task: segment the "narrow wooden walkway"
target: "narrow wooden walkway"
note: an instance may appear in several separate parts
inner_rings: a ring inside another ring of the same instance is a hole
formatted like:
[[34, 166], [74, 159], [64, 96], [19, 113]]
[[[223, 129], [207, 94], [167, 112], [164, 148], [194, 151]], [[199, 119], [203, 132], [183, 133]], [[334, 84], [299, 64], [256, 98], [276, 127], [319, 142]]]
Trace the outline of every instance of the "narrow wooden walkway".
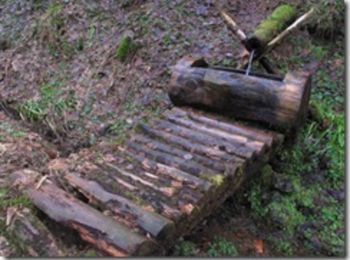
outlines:
[[192, 110], [173, 108], [161, 117], [146, 124], [140, 124], [135, 132], [131, 134], [123, 144], [113, 146], [113, 149], [95, 149], [93, 153], [80, 153], [72, 156], [63, 162], [51, 164], [51, 170], [57, 178], [50, 178], [43, 180], [39, 174], [30, 181], [19, 173], [13, 175], [15, 184], [25, 190], [33, 204], [53, 220], [78, 232], [81, 238], [106, 254], [112, 256], [161, 255], [176, 242], [179, 237], [188, 234], [203, 218], [207, 216], [240, 186], [241, 182], [268, 160], [275, 149], [283, 140], [283, 136], [271, 131], [259, 129]]

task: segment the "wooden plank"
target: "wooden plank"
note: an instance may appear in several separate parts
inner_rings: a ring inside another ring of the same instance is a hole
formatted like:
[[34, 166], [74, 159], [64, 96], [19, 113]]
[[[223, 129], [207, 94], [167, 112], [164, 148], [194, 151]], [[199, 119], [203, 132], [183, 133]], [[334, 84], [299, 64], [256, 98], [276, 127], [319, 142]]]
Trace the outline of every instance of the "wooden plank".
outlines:
[[[111, 193], [116, 193], [119, 195], [129, 199], [130, 200], [145, 207], [151, 208], [163, 216], [175, 222], [179, 221], [182, 217], [182, 213], [177, 209], [177, 204], [174, 199], [164, 196], [160, 193], [148, 188], [137, 182], [133, 182], [129, 179], [122, 175], [121, 176], [117, 175], [119, 173], [105, 165], [101, 162], [98, 169], [92, 172], [86, 171], [78, 172], [85, 178], [96, 182], [107, 191]], [[125, 184], [120, 185], [122, 181]]]
[[191, 141], [181, 137], [179, 137], [170, 133], [166, 133], [166, 132], [153, 129], [143, 124], [139, 124], [140, 130], [146, 134], [152, 137], [167, 141], [169, 143], [181, 147], [187, 151], [191, 153], [195, 153], [215, 159], [219, 159], [223, 161], [228, 163], [230, 162], [235, 163], [238, 161], [244, 163], [244, 160], [241, 159], [228, 154], [224, 151], [205, 146], [205, 145], [195, 143]]
[[175, 230], [174, 223], [160, 215], [146, 210], [133, 202], [121, 196], [104, 190], [98, 183], [84, 179], [72, 174], [68, 174], [63, 177], [68, 181], [68, 183], [76, 188], [86, 196], [92, 200], [97, 202], [97, 205], [105, 209], [110, 209], [114, 213], [130, 221], [136, 222], [137, 226], [157, 239], [165, 239], [173, 234]]
[[237, 122], [228, 122], [227, 119], [217, 119], [207, 114], [205, 116], [198, 112], [194, 113], [191, 109], [185, 110], [177, 108], [173, 108], [173, 109], [165, 113], [165, 115], [170, 114], [168, 115], [176, 116], [182, 118], [189, 118], [197, 122], [200, 122], [209, 126], [215, 128], [225, 131], [228, 133], [244, 136], [251, 140], [254, 140], [262, 142], [269, 146], [273, 146], [276, 142], [281, 141], [282, 135], [278, 134], [278, 133], [262, 129], [250, 127]]
[[123, 225], [119, 224], [110, 217], [108, 217], [59, 188], [47, 180], [43, 183], [39, 189], [35, 189], [35, 182], [40, 175], [34, 172], [24, 170], [10, 176], [14, 181], [14, 185], [19, 188], [23, 189], [33, 204], [52, 219], [77, 231], [82, 239], [90, 243], [103, 252], [111, 256], [144, 255], [149, 255], [154, 254], [160, 249], [155, 242], [145, 237], [133, 232]]
[[131, 158], [132, 158], [142, 165], [143, 168], [147, 170], [151, 170], [156, 172], [160, 174], [166, 175], [171, 177], [178, 181], [184, 182], [184, 184], [192, 186], [196, 189], [198, 188], [203, 191], [207, 191], [211, 188], [212, 184], [207, 181], [173, 167], [160, 163], [148, 158], [130, 152], [124, 149], [120, 148], [121, 151], [127, 154]]
[[131, 137], [131, 141], [143, 144], [150, 148], [167, 154], [176, 156], [184, 159], [190, 161], [194, 161], [207, 167], [214, 171], [224, 172], [227, 168], [227, 165], [223, 162], [199, 155], [189, 153], [186, 151], [182, 150], [170, 145], [163, 142], [140, 135], [135, 134]]
[[255, 158], [258, 152], [262, 152], [265, 147], [263, 143], [252, 142], [248, 142], [247, 138], [237, 136], [229, 135], [218, 130], [207, 128], [189, 121], [189, 120], [180, 119], [175, 117], [170, 117], [170, 115], [167, 119], [172, 123], [164, 121], [159, 120], [155, 122], [157, 129], [163, 130], [174, 133], [174, 134], [204, 145], [211, 147], [217, 147], [221, 150], [225, 151], [229, 154], [235, 156], [245, 159], [246, 158]]
[[136, 152], [145, 154], [148, 157], [153, 159], [154, 160], [167, 165], [178, 168], [183, 171], [187, 172], [196, 176], [203, 176], [203, 174], [217, 174], [217, 172], [213, 172], [212, 170], [201, 165], [193, 161], [186, 161], [186, 160], [176, 156], [169, 156], [166, 154], [152, 150], [151, 150], [146, 147], [142, 145], [138, 145], [132, 142], [126, 141], [127, 148], [131, 149]]

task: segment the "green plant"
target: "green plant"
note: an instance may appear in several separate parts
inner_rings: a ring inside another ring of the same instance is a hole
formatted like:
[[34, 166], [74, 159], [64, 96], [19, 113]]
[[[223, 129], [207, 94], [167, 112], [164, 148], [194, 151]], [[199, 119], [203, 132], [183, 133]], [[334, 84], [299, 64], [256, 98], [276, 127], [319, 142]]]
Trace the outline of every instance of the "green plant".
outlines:
[[[7, 122], [1, 122], [0, 125], [0, 130], [4, 130], [5, 132], [13, 137], [17, 138], [21, 138], [26, 136], [26, 133], [16, 129], [16, 128]], [[0, 139], [1, 141], [1, 137]]]
[[0, 209], [5, 209], [8, 207], [20, 206], [25, 207], [31, 207], [32, 205], [30, 201], [27, 197], [23, 195], [19, 195], [13, 196], [10, 194], [10, 190], [6, 188], [0, 188]]
[[222, 238], [216, 237], [212, 243], [210, 245], [207, 254], [211, 257], [220, 257], [224, 256], [229, 257], [233, 257], [238, 255], [238, 252], [234, 244]]
[[18, 107], [21, 115], [28, 120], [33, 122], [38, 121], [43, 121], [48, 115], [52, 115], [61, 116], [63, 112], [69, 108], [73, 108], [75, 104], [75, 100], [74, 93], [70, 93], [66, 98], [60, 97], [61, 93], [61, 82], [51, 82], [43, 85], [40, 89], [40, 97], [37, 99], [28, 100]]
[[286, 256], [292, 256], [293, 254], [293, 246], [291, 242], [289, 241], [293, 238], [289, 237], [287, 237], [283, 238], [283, 239], [270, 236], [269, 239], [269, 240], [274, 246], [277, 250], [279, 252]]
[[83, 45], [84, 43], [81, 37], [75, 42], [69, 42], [66, 33], [66, 28], [67, 20], [64, 14], [63, 10], [64, 6], [58, 1], [53, 1], [47, 8], [44, 14], [35, 22], [34, 26], [33, 35], [37, 37], [40, 41], [42, 45], [47, 46], [48, 50], [50, 54], [56, 57], [62, 57], [66, 59], [72, 58], [74, 54], [83, 49]]
[[177, 256], [195, 256], [198, 250], [196, 248], [195, 244], [189, 241], [182, 241], [177, 245], [175, 247], [175, 251], [174, 255]]
[[164, 46], [168, 46], [172, 43], [171, 36], [169, 34], [165, 34], [162, 39], [163, 44]]
[[345, 4], [344, 0], [308, 0], [305, 6], [308, 8], [314, 7], [316, 11], [314, 15], [311, 18], [308, 23], [312, 30], [316, 32], [318, 36], [334, 39], [337, 31], [342, 30], [345, 25]]
[[119, 43], [115, 53], [115, 56], [119, 61], [124, 62], [129, 58], [131, 58], [135, 53], [138, 48], [138, 45], [133, 42], [131, 38], [132, 37], [126, 36], [124, 37], [122, 37], [119, 41]]

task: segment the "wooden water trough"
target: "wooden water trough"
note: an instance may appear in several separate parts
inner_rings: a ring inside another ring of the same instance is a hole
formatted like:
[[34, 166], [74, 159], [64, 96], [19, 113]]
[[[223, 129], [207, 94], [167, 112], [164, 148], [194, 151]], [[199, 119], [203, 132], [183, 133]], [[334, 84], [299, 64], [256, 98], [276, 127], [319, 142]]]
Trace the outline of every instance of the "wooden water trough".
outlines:
[[[310, 77], [303, 74], [289, 74], [283, 79], [272, 76], [251, 75], [247, 77], [238, 71], [210, 67], [201, 61], [190, 61], [184, 58], [174, 69], [169, 95], [176, 105], [192, 105], [221, 113], [212, 113], [186, 107], [169, 109], [160, 118], [151, 120], [146, 124], [139, 124], [135, 131], [120, 145], [101, 145], [94, 148], [94, 152], [81, 152], [58, 162], [53, 161], [49, 166], [50, 171], [54, 171], [58, 177], [44, 180], [39, 173], [24, 171], [20, 171], [13, 174], [14, 185], [24, 191], [36, 207], [54, 221], [76, 231], [81, 238], [106, 255], [115, 256], [162, 255], [175, 243], [177, 238], [189, 234], [195, 226], [218, 207], [241, 186], [242, 182], [269, 160], [278, 146], [282, 144], [287, 129], [297, 128], [304, 117], [309, 97], [310, 87]], [[222, 114], [250, 120], [248, 121], [237, 121]], [[284, 132], [270, 130], [267, 125], [276, 126]], [[251, 120], [266, 123], [264, 127], [255, 125]]]

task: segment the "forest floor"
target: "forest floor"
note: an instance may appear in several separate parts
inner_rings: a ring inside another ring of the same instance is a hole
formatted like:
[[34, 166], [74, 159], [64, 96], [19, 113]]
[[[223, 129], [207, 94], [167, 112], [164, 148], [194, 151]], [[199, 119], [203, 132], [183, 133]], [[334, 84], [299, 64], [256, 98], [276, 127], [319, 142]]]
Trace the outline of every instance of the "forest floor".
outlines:
[[[211, 65], [235, 66], [243, 49], [237, 38], [227, 27], [210, 0], [170, 1], [125, 0], [121, 1], [106, 0], [48, 1], [0, 0], [0, 200], [0, 212], [10, 205], [22, 204], [22, 200], [13, 201], [9, 196], [4, 179], [9, 172], [25, 167], [30, 167], [40, 171], [47, 161], [53, 158], [64, 157], [104, 140], [116, 142], [140, 120], [156, 116], [171, 106], [166, 92], [171, 68], [182, 56], [191, 55], [204, 57]], [[345, 125], [344, 116], [345, 98], [345, 57], [344, 38], [341, 34], [331, 40], [326, 40], [309, 33], [307, 29], [303, 28], [294, 32], [279, 46], [268, 55], [282, 75], [289, 70], [303, 69], [313, 72], [312, 96], [309, 115], [294, 144], [280, 151], [275, 159], [233, 197], [226, 201], [216, 213], [204, 221], [190, 236], [181, 239], [168, 255], [188, 256], [343, 256], [345, 252], [345, 177], [344, 173]], [[227, 9], [244, 31], [251, 32], [282, 0], [259, 1], [224, 0]], [[14, 255], [16, 248], [4, 249], [6, 232], [0, 229], [0, 254]], [[290, 2], [298, 6], [300, 15], [306, 9], [296, 0]], [[126, 46], [123, 51], [119, 48], [122, 43]], [[262, 71], [256, 64], [253, 70]], [[126, 36], [130, 37], [131, 42], [126, 42]], [[1, 228], [5, 217], [1, 217]]]

